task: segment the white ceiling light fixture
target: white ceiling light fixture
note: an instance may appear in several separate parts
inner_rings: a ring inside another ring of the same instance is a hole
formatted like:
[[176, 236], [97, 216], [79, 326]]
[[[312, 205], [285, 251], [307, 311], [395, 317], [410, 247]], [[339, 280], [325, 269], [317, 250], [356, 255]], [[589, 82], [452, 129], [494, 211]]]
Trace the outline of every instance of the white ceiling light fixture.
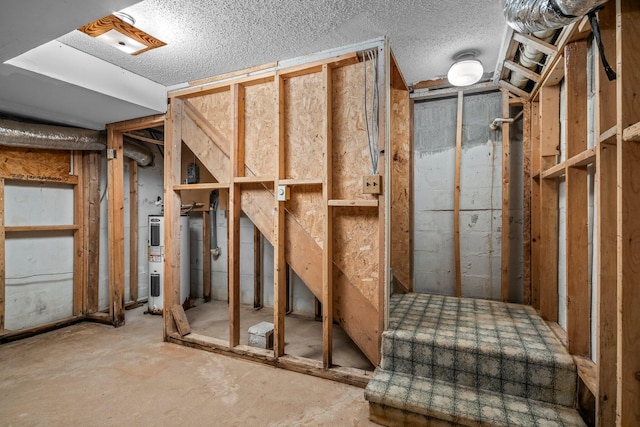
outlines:
[[115, 13], [88, 24], [78, 29], [78, 30], [128, 54], [135, 55], [166, 45], [165, 43], [137, 28], [133, 26], [136, 20], [130, 15], [120, 12]]
[[468, 50], [459, 53], [454, 56], [454, 61], [449, 70], [447, 76], [449, 83], [454, 86], [468, 86], [478, 82], [482, 77], [484, 73], [483, 65], [476, 57], [478, 52], [474, 50]]

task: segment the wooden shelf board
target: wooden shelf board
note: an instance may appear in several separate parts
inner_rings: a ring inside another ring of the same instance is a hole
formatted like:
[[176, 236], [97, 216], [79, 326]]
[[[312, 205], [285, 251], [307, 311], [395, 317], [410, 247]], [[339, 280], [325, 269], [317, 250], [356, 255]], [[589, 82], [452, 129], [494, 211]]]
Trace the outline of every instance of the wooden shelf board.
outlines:
[[236, 184], [253, 183], [273, 183], [274, 181], [275, 180], [271, 177], [255, 176], [251, 176], [247, 177], [235, 177], [234, 179], [234, 183]]
[[283, 179], [279, 180], [279, 184], [282, 185], [296, 186], [299, 185], [319, 185], [323, 184], [323, 179], [321, 178], [309, 178], [307, 179]]
[[219, 189], [228, 188], [230, 184], [226, 183], [200, 183], [196, 184], [182, 184], [173, 186], [174, 191], [187, 190], [198, 190]]
[[328, 206], [339, 207], [378, 207], [378, 200], [337, 200], [333, 199], [328, 201]]
[[33, 232], [37, 231], [44, 232], [67, 231], [71, 231], [78, 230], [80, 227], [77, 225], [46, 225], [42, 226], [5, 226], [5, 232]]
[[553, 179], [562, 176], [566, 173], [566, 162], [562, 162], [558, 164], [544, 171], [543, 171], [541, 175], [543, 179]]
[[580, 377], [587, 387], [593, 394], [594, 396], [598, 396], [598, 382], [597, 367], [595, 363], [590, 359], [583, 357], [577, 356], [573, 356], [577, 369], [579, 377]]
[[596, 153], [596, 147], [592, 147], [566, 161], [566, 167], [583, 167], [591, 163], [595, 163]]
[[601, 134], [599, 140], [600, 143], [616, 143], [617, 130], [617, 126], [612, 127]]

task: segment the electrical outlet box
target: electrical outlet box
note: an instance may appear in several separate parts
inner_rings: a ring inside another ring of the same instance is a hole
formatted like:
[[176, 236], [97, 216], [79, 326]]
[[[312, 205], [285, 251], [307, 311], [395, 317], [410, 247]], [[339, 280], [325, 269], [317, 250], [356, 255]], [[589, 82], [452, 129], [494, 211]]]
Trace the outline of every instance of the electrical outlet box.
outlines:
[[286, 201], [290, 199], [290, 187], [289, 187], [285, 185], [279, 185], [277, 189], [277, 200], [280, 201]]
[[382, 190], [381, 183], [382, 183], [380, 175], [368, 175], [363, 177], [363, 194], [381, 194]]

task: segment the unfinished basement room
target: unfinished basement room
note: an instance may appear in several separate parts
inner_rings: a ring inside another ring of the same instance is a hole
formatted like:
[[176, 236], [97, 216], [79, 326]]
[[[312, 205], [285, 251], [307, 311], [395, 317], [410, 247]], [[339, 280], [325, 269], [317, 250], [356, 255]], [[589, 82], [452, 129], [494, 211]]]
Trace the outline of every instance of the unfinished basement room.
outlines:
[[5, 2], [0, 18], [0, 426], [557, 426], [640, 427], [640, 2], [636, 0], [480, 0], [476, 1], [300, 0], [240, 1], [92, 0]]

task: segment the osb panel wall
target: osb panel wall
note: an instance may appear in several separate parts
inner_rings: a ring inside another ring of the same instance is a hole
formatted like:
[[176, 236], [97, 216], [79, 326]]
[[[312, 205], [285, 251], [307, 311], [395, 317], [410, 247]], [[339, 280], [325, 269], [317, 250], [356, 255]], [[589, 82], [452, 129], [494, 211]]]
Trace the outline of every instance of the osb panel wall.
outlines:
[[[332, 83], [333, 87], [332, 95], [333, 161], [333, 198], [338, 199], [374, 199], [374, 196], [362, 194], [362, 184], [363, 176], [371, 173], [371, 161], [370, 161], [364, 110], [364, 66], [360, 63], [334, 69]], [[367, 84], [368, 105], [370, 105], [370, 96], [372, 92], [372, 67], [367, 61]], [[383, 136], [380, 142], [383, 146]]]
[[322, 191], [322, 186], [297, 186], [292, 189], [291, 194], [291, 199], [286, 203], [286, 210], [294, 216], [296, 220], [321, 248], [323, 247], [323, 234], [324, 206]]
[[228, 151], [229, 147], [222, 147], [217, 144], [224, 145], [224, 142], [212, 141], [202, 129], [185, 113], [182, 119], [182, 138], [191, 151], [202, 163], [206, 168], [218, 182], [228, 182], [230, 178], [230, 161], [228, 155]]
[[324, 86], [321, 72], [286, 79], [284, 83], [285, 101], [285, 148], [286, 178], [296, 179], [311, 178], [321, 178], [324, 174], [324, 131], [323, 127], [325, 106]]
[[265, 176], [270, 176], [274, 174], [277, 159], [275, 127], [276, 123], [275, 105], [275, 92], [273, 83], [255, 85], [245, 87], [245, 162], [247, 166], [246, 175]]
[[[197, 157], [191, 151], [187, 145], [183, 143], [182, 146], [181, 173], [181, 182], [183, 182], [187, 177], [188, 164], [195, 163], [199, 169], [200, 182], [214, 182], [216, 181], [208, 170]], [[200, 203], [204, 205], [200, 208], [195, 208], [195, 210], [209, 210], [210, 190], [183, 190], [181, 193], [181, 200], [183, 204]]]
[[411, 207], [410, 202], [412, 183], [412, 175], [411, 162], [413, 139], [411, 132], [411, 102], [407, 91], [391, 89], [391, 168], [392, 178], [391, 201], [391, 265], [395, 278], [401, 282], [406, 291], [412, 291], [412, 284], [411, 261], [412, 257], [411, 244]]
[[[229, 90], [200, 97], [190, 98], [188, 101], [206, 118], [208, 122], [226, 138], [226, 142], [232, 141], [234, 136], [233, 131], [234, 115], [233, 106], [234, 102], [233, 97], [233, 92]], [[230, 146], [222, 147], [224, 152], [228, 154]], [[225, 182], [228, 180], [224, 180], [220, 182]]]
[[23, 148], [0, 147], [0, 178], [23, 180], [55, 182], [75, 182], [77, 177], [69, 174], [71, 170], [70, 157], [70, 151]]

